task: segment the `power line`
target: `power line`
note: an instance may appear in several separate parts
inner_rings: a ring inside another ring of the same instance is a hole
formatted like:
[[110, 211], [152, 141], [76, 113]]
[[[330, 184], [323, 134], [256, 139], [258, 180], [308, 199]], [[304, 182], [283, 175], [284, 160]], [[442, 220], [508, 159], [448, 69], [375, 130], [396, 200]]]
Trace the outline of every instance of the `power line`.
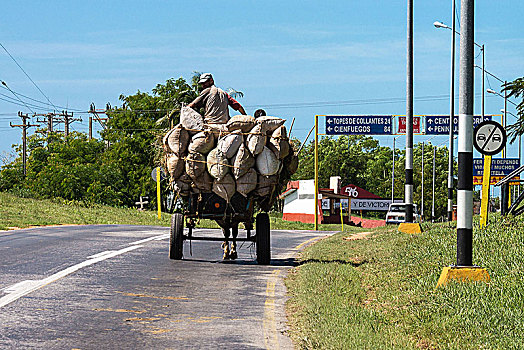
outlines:
[[[62, 106], [55, 106], [51, 104], [44, 101], [38, 100], [31, 97], [25, 95], [13, 90], [13, 92], [17, 95], [35, 102], [48, 106], [59, 107], [57, 108], [72, 110], [76, 112], [81, 111], [80, 109], [74, 108], [70, 108]], [[6, 87], [1, 86], [0, 87], [4, 88]]]
[[[31, 109], [27, 106], [30, 106], [34, 108], [42, 110], [47, 109], [47, 107], [45, 107], [33, 104], [33, 103], [26, 102], [20, 99], [15, 100], [14, 98], [2, 93], [0, 93], [0, 96], [3, 96], [9, 100], [3, 100], [6, 102], [12, 103], [21, 106], [25, 106], [29, 109]], [[21, 102], [22, 104], [18, 103]], [[33, 111], [32, 111], [33, 113], [35, 112]]]
[[1, 42], [0, 45], [4, 50], [10, 57], [15, 63], [22, 71], [26, 76], [40, 92], [46, 99], [56, 110], [57, 108], [49, 99], [44, 93], [33, 80], [21, 66], [16, 60], [2, 44]]
[[21, 103], [33, 113], [35, 113], [30, 107], [15, 94], [7, 85], [4, 81], [1, 81], [1, 84], [7, 88]]

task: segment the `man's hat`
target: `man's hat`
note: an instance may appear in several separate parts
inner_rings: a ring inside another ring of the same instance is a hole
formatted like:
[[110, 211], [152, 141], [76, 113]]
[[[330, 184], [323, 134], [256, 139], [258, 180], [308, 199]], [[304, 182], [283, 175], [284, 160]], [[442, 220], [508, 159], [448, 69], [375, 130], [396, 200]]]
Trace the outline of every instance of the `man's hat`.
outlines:
[[204, 73], [200, 75], [200, 78], [198, 83], [201, 84], [207, 82], [208, 80], [213, 79], [212, 74], [210, 73]]

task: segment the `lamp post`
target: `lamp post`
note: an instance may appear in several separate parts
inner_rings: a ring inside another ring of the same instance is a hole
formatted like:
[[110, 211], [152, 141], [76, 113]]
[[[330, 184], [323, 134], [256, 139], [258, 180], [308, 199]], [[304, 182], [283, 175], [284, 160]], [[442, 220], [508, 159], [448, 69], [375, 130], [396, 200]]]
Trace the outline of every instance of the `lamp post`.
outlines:
[[[442, 22], [436, 21], [432, 24], [437, 28], [442, 28], [451, 30], [452, 43], [451, 50], [451, 68], [450, 91], [450, 109], [449, 132], [448, 182], [448, 206], [447, 211], [448, 221], [452, 221], [453, 199], [453, 171], [454, 149], [454, 99], [455, 91], [454, 93], [455, 71], [455, 34], [460, 35], [460, 32], [456, 31], [455, 26], [455, 0], [452, 0], [452, 28]], [[481, 109], [482, 121], [484, 118], [484, 111], [485, 99], [484, 92], [485, 70], [485, 54], [484, 45], [480, 45], [474, 42], [474, 44], [480, 48], [482, 52], [482, 98]]]
[[413, 223], [413, 86], [414, 82], [413, 69], [413, 0], [407, 0], [407, 49], [406, 86], [406, 139], [405, 180], [405, 215], [405, 223]]

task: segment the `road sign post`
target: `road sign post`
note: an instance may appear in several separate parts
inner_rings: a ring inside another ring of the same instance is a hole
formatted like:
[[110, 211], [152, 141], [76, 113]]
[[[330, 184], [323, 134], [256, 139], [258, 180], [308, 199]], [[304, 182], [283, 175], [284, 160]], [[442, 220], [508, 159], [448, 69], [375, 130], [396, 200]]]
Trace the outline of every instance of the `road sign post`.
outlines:
[[482, 186], [481, 211], [480, 227], [483, 228], [487, 226], [488, 215], [489, 203], [489, 194], [491, 171], [491, 164], [492, 160], [490, 155], [486, 155], [484, 158], [483, 181]]
[[314, 153], [314, 174], [315, 179], [314, 181], [315, 185], [314, 202], [315, 200], [314, 206], [315, 204], [314, 211], [315, 215], [314, 224], [314, 231], [318, 230], [318, 187], [319, 189], [318, 182], [318, 119], [319, 115], [315, 115], [315, 137], [314, 146], [315, 144]]
[[344, 116], [326, 116], [325, 129], [327, 135], [392, 135], [392, 116], [378, 116], [368, 115], [364, 116], [354, 115], [346, 115]]

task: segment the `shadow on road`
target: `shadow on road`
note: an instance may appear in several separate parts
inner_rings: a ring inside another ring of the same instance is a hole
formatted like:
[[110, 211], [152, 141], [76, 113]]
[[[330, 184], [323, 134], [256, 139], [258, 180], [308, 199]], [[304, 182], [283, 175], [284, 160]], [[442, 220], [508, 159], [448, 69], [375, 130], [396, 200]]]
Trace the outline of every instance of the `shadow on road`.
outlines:
[[[194, 262], [205, 263], [215, 264], [240, 265], [240, 266], [245, 265], [258, 265], [256, 260], [247, 260], [243, 259], [231, 260], [207, 260], [197, 259], [185, 258], [180, 261]], [[281, 266], [294, 267], [300, 264], [293, 258], [286, 258], [284, 259], [271, 259], [271, 264], [268, 266]]]

